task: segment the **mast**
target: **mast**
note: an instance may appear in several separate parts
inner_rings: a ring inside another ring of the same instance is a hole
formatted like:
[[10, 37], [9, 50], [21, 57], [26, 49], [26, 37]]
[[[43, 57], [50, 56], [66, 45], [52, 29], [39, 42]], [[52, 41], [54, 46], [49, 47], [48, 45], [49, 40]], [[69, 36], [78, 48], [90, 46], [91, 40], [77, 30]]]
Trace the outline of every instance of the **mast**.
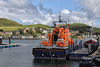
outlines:
[[66, 23], [66, 29], [67, 27], [67, 21], [63, 21], [61, 18], [61, 12], [59, 12], [59, 17], [58, 21], [53, 21], [54, 26], [55, 28], [55, 24], [58, 23], [62, 23], [62, 22]]
[[92, 25], [90, 30], [91, 34], [91, 37], [94, 33], [93, 23], [92, 21]]
[[61, 12], [59, 12], [59, 22], [62, 22], [61, 17]]

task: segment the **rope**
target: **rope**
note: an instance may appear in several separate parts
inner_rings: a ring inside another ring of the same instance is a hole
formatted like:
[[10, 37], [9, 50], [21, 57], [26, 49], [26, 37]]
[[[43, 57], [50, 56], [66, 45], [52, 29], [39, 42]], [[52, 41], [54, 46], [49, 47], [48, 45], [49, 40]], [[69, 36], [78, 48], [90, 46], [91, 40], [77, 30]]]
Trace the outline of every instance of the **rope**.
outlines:
[[[78, 60], [78, 57], [76, 53], [75, 55]], [[71, 49], [71, 51], [72, 51], [72, 50]]]
[[49, 48], [49, 52], [52, 59], [52, 57], [51, 52]]

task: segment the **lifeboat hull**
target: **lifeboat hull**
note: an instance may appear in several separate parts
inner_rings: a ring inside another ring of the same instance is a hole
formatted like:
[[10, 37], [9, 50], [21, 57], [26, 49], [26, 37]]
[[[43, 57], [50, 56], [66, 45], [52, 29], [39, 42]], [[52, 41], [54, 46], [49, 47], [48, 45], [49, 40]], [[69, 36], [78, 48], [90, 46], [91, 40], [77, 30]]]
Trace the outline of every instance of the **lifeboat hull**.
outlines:
[[42, 59], [40, 58], [45, 59], [66, 59], [68, 56], [68, 48], [33, 48], [32, 54], [34, 55], [34, 58], [39, 58]]

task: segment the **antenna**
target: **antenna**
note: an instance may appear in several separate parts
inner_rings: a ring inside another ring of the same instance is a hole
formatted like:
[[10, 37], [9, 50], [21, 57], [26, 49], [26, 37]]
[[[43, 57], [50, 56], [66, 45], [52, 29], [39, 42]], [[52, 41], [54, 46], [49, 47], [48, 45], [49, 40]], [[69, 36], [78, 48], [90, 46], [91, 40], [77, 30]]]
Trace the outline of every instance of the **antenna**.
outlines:
[[68, 15], [68, 24], [69, 22], [70, 17]]
[[58, 21], [53, 21], [54, 26], [55, 28], [55, 24], [58, 23], [62, 23], [62, 22], [66, 23], [66, 28], [67, 26], [67, 21], [63, 21], [61, 18], [61, 12], [59, 12], [59, 17]]
[[61, 17], [61, 12], [59, 12], [59, 22], [62, 22]]
[[81, 20], [79, 20], [79, 23], [81, 23]]
[[94, 35], [94, 30], [93, 23], [92, 21], [92, 32]]
[[92, 24], [90, 30], [91, 37], [94, 33], [93, 22], [90, 24]]

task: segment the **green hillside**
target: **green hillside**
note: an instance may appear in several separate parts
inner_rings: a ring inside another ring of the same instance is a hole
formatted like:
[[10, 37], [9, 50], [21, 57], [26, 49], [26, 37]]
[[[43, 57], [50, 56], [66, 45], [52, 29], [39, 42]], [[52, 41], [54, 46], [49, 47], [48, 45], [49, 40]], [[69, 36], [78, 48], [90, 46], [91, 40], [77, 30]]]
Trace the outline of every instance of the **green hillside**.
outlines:
[[75, 26], [73, 27], [78, 26], [88, 26], [88, 25], [81, 23], [73, 23], [71, 24], [69, 25], [71, 26]]
[[14, 21], [8, 19], [2, 18], [0, 18], [0, 29], [3, 29], [5, 31], [14, 31], [20, 28], [21, 29], [25, 28], [25, 27], [29, 28], [33, 27], [36, 28], [37, 27], [50, 28], [50, 26], [41, 24], [28, 25], [22, 25]]
[[73, 23], [72, 25], [71, 23], [69, 29], [71, 30], [75, 30], [73, 31], [77, 30], [83, 33], [85, 32], [83, 31], [89, 31], [89, 30], [91, 27], [85, 24], [81, 23]]
[[24, 27], [34, 27], [34, 28], [38, 27], [49, 28], [50, 28], [50, 26], [41, 24], [36, 24], [32, 25], [24, 25]]
[[3, 18], [0, 18], [0, 26], [22, 26], [22, 25], [14, 21]]
[[[22, 25], [14, 21], [3, 18], [0, 18], [0, 29], [3, 29], [5, 31], [14, 31], [20, 28], [21, 29], [25, 28], [25, 27], [29, 28], [34, 27], [34, 28], [39, 27], [47, 28], [51, 28], [51, 26], [41, 24], [27, 25]], [[74, 23], [70, 24], [69, 30], [70, 29], [71, 30], [77, 30], [81, 32], [83, 32], [90, 29], [90, 26], [87, 25], [82, 23]], [[94, 28], [94, 29], [95, 32], [99, 32], [100, 34], [100, 28]]]
[[[77, 30], [81, 32], [88, 31], [89, 31], [91, 27], [85, 24], [81, 23], [72, 23], [74, 24], [70, 24], [70, 29], [73, 30]], [[95, 28], [94, 26], [94, 32], [97, 33], [97, 32], [100, 33], [100, 28]]]
[[[76, 30], [81, 32], [82, 33], [85, 31], [90, 31], [90, 29], [91, 27], [85, 24], [81, 23], [74, 23], [70, 24], [69, 30], [70, 29], [71, 30], [77, 31]], [[94, 32], [96, 33], [100, 33], [100, 28], [95, 28], [94, 26]], [[61, 24], [57, 26], [64, 25], [65, 25], [65, 24]]]
[[3, 29], [5, 31], [14, 31], [20, 28], [21, 29], [25, 28], [25, 27], [29, 28], [33, 27], [36, 28], [37, 27], [50, 28], [50, 26], [41, 24], [29, 25], [22, 25], [14, 21], [8, 19], [2, 18], [0, 18], [0, 29]]

